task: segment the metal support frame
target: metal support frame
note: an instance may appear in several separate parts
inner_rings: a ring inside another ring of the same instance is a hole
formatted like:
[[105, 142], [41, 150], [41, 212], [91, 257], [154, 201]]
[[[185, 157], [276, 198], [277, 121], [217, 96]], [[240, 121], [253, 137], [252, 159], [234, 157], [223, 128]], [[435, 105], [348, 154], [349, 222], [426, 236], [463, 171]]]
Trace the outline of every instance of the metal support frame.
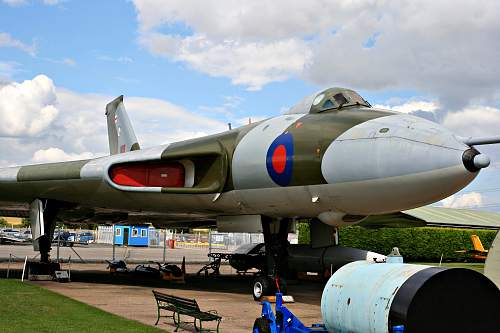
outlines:
[[78, 257], [81, 261], [81, 262], [86, 263], [85, 261], [77, 252], [73, 247], [70, 247], [70, 248]]
[[9, 254], [9, 258], [7, 270], [6, 275], [6, 279], [9, 279], [10, 267], [12, 256], [12, 254]]
[[165, 227], [164, 231], [163, 246], [163, 264], [167, 263], [166, 262], [166, 252], [167, 236], [167, 230]]
[[323, 324], [314, 324], [311, 326], [306, 326], [287, 308], [283, 304], [282, 299], [283, 295], [277, 292], [276, 297], [275, 313], [274, 314], [270, 303], [266, 301], [262, 302], [262, 307], [261, 316], [258, 320], [261, 318], [266, 322], [268, 329], [266, 331], [254, 328], [253, 332], [262, 333], [266, 332], [273, 333], [329, 333]]
[[[266, 257], [267, 267], [266, 272], [267, 276], [273, 279], [273, 280], [281, 276], [286, 275], [287, 265], [286, 261], [288, 241], [287, 239], [288, 235], [288, 230], [291, 220], [287, 218], [279, 220], [274, 220], [271, 218], [262, 216], [262, 227], [264, 236], [264, 240], [266, 248]], [[274, 222], [279, 224], [278, 232], [272, 232], [271, 224]]]
[[57, 247], [57, 261], [59, 264], [60, 260], [60, 255], [59, 257], [60, 251], [60, 242], [61, 234], [61, 230], [60, 226], [58, 226], [58, 230]]
[[116, 239], [115, 224], [112, 224], [112, 231], [113, 235], [112, 242], [112, 261], [116, 261], [115, 260], [116, 249], [115, 251], [116, 244]]
[[[57, 201], [36, 199], [30, 204], [30, 211], [31, 227], [33, 234], [33, 240], [34, 248], [40, 252], [40, 262], [49, 264], [50, 260], [51, 242], [56, 224], [56, 217], [59, 210], [59, 205]], [[39, 234], [38, 238], [34, 238]]]

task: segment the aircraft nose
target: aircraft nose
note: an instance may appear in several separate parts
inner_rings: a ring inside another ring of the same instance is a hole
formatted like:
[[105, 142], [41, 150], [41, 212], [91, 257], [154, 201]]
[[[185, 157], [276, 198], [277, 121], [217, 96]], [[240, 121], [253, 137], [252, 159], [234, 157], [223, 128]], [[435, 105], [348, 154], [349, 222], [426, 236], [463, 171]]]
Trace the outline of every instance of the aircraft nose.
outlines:
[[[451, 132], [438, 124], [419, 117], [407, 115], [392, 115], [371, 120], [353, 127], [334, 140], [325, 152], [322, 162], [322, 173], [326, 181], [331, 184], [336, 184], [342, 187], [349, 183], [351, 189], [356, 187], [358, 194], [352, 193], [350, 200], [366, 199], [372, 202], [369, 206], [382, 212], [408, 209], [440, 200], [458, 191], [472, 181], [480, 169], [489, 166], [489, 158], [465, 144]], [[354, 206], [349, 206], [349, 212], [353, 212]], [[362, 209], [354, 209], [359, 214]], [[374, 207], [373, 203], [377, 203], [378, 207]]]

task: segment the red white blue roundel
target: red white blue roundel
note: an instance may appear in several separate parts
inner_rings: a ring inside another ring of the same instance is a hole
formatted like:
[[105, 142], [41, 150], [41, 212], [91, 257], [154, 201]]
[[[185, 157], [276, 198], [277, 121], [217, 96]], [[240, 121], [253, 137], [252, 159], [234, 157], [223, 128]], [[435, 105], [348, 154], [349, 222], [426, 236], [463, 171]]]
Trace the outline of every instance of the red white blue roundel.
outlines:
[[275, 183], [281, 186], [286, 186], [290, 183], [292, 175], [294, 147], [293, 144], [293, 138], [291, 134], [287, 132], [279, 136], [273, 141], [268, 150], [266, 157], [266, 166], [269, 175]]

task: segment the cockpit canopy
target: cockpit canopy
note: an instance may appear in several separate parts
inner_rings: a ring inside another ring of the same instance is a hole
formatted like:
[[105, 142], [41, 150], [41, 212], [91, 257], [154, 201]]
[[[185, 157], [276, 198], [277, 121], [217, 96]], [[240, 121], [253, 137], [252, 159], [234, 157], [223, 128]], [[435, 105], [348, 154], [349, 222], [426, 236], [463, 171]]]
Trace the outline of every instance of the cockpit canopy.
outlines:
[[371, 105], [358, 94], [354, 91], [349, 89], [334, 87], [336, 88], [330, 88], [323, 91], [306, 97], [300, 102], [289, 110], [286, 114], [311, 113], [316, 113], [333, 110], [338, 110], [346, 107], [355, 106], [371, 107]]

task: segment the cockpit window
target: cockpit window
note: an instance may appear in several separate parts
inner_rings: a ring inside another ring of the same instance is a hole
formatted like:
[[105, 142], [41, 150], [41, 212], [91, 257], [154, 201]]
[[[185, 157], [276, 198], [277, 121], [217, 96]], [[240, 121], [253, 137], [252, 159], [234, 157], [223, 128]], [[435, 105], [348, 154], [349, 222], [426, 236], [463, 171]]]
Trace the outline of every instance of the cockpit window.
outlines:
[[330, 100], [329, 99], [323, 103], [322, 109], [324, 110], [334, 108], [334, 103]]
[[351, 107], [358, 107], [371, 108], [371, 105], [353, 90], [342, 88], [330, 88], [321, 92], [307, 96], [287, 112], [287, 114], [312, 113], [324, 112], [338, 110]]
[[349, 102], [347, 98], [341, 93], [338, 93], [333, 96], [338, 106], [338, 108], [340, 108]]

